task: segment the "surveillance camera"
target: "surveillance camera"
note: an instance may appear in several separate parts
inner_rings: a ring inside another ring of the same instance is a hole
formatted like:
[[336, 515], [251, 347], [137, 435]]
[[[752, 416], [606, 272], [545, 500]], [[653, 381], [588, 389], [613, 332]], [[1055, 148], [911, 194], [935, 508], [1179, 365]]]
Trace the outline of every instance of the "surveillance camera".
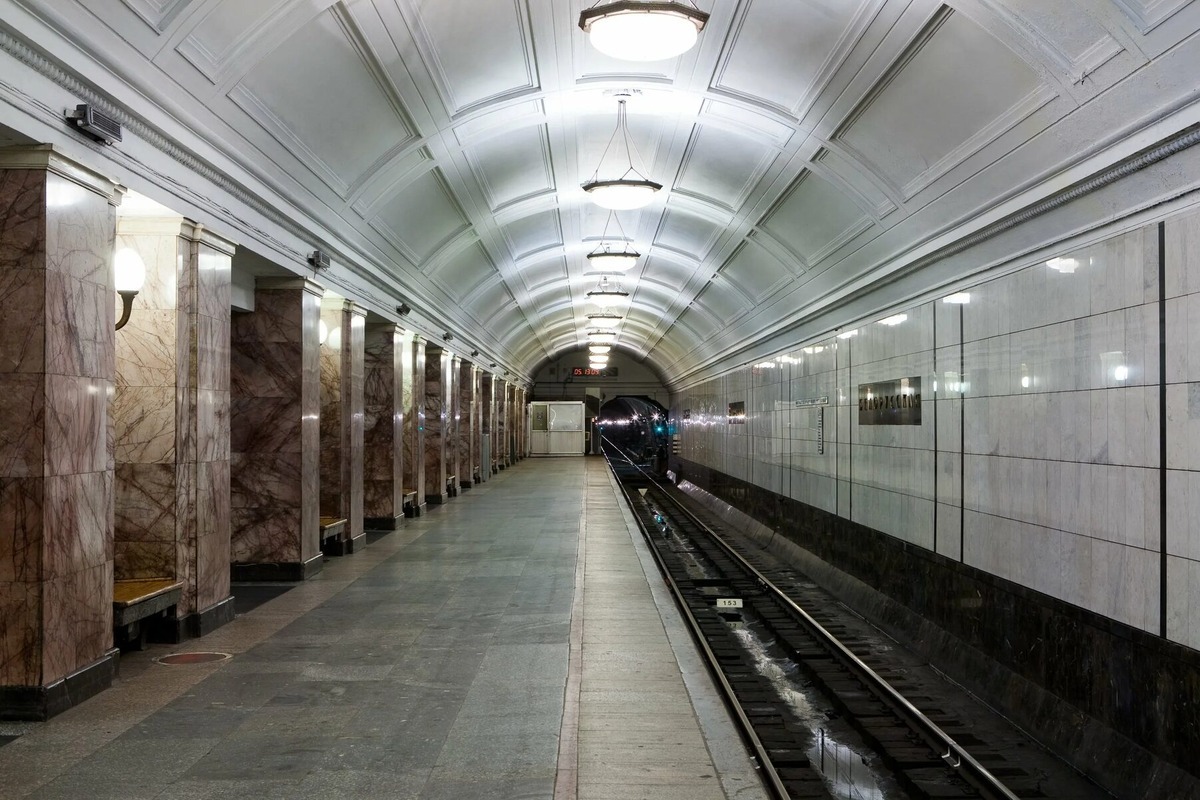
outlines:
[[408, 315], [412, 310], [410, 306], [406, 303], [402, 303], [396, 306], [396, 311], [399, 315], [404, 316]]

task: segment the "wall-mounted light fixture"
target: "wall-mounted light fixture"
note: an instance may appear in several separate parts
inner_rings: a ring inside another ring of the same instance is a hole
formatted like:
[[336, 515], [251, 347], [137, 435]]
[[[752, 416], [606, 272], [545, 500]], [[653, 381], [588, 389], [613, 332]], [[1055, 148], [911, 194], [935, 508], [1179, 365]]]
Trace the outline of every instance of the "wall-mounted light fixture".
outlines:
[[[590, 195], [593, 202], [602, 207], [612, 210], [629, 210], [643, 207], [651, 202], [656, 192], [662, 189], [662, 184], [650, 180], [634, 166], [633, 160], [637, 152], [630, 140], [626, 116], [626, 101], [623, 97], [619, 101], [617, 125], [592, 176], [582, 187]], [[613, 177], [601, 178], [600, 171], [605, 168], [605, 159], [618, 140], [625, 153], [624, 162], [617, 164], [612, 173]]]
[[122, 314], [115, 326], [116, 331], [124, 327], [130, 318], [133, 300], [143, 287], [146, 275], [145, 263], [138, 252], [132, 248], [124, 247], [115, 252], [113, 262], [115, 288], [122, 300]]

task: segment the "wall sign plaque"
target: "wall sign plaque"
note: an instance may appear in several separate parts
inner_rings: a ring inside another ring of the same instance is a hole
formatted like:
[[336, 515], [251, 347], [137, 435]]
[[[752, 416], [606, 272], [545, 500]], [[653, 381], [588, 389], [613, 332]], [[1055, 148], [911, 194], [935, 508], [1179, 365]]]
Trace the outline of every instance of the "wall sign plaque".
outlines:
[[922, 425], [921, 412], [921, 377], [909, 377], [892, 380], [858, 385], [858, 420], [860, 425]]

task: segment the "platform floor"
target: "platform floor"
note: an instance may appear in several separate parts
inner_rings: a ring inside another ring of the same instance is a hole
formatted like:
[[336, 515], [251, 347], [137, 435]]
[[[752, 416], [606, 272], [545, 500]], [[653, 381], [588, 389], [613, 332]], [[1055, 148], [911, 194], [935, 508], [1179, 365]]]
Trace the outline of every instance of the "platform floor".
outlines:
[[[19, 735], [0, 749], [0, 798], [194, 799], [231, 798], [553, 798], [557, 800], [765, 798], [755, 772], [602, 461], [578, 458], [528, 459], [350, 556], [329, 560], [320, 576], [254, 608], [205, 638], [124, 656], [115, 687], [46, 723], [0, 726], [0, 737]], [[165, 666], [153, 660], [172, 652], [217, 651], [233, 656], [220, 663]]]

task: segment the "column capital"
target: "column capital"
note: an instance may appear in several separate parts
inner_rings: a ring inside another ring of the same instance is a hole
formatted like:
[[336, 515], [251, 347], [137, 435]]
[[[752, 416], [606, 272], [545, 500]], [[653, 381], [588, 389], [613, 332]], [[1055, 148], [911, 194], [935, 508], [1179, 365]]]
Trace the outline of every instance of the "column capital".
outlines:
[[222, 235], [216, 233], [202, 224], [192, 220], [184, 219], [180, 236], [186, 239], [206, 245], [223, 253], [232, 256], [236, 250], [239, 243]]
[[106, 176], [70, 157], [61, 150], [49, 143], [29, 146], [0, 147], [0, 169], [44, 170], [60, 176], [86, 189], [104, 197], [114, 206], [118, 206], [127, 189], [115, 179]]
[[296, 276], [289, 276], [277, 277], [273, 276], [265, 277], [260, 276], [255, 279], [256, 289], [265, 290], [294, 289], [301, 289], [310, 294], [320, 298], [324, 297], [325, 289], [322, 285], [307, 278]]

